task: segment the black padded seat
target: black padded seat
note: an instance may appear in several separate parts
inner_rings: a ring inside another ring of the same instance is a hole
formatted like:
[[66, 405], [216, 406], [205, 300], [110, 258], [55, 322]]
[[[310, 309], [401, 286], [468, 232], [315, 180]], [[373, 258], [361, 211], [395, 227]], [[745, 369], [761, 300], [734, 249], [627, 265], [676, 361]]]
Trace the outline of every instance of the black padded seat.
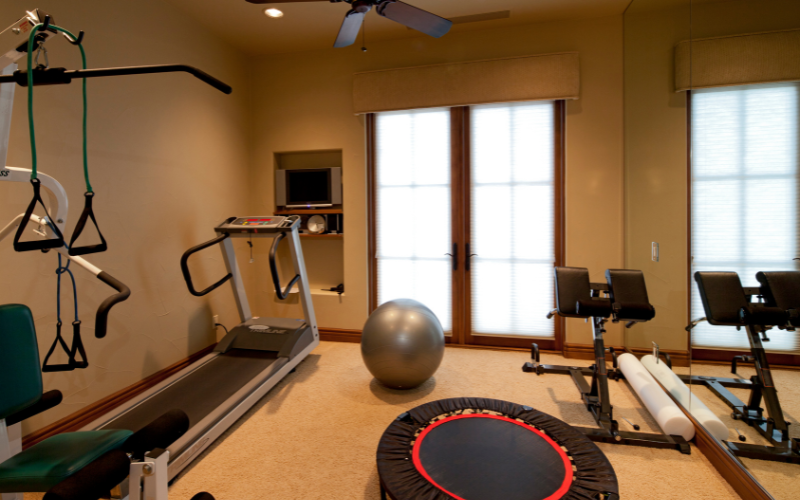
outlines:
[[738, 274], [734, 272], [696, 272], [694, 277], [698, 287], [708, 323], [721, 326], [743, 326], [744, 322], [740, 316], [740, 311], [749, 305], [740, 280]]
[[655, 309], [649, 302], [643, 271], [638, 270], [616, 269], [607, 269], [606, 278], [611, 291], [611, 296], [613, 303], [613, 312], [618, 320], [629, 321], [648, 321], [655, 317]]
[[611, 303], [608, 299], [596, 298], [591, 298], [591, 288], [588, 269], [575, 267], [555, 267], [555, 277], [556, 301], [558, 315], [565, 317], [578, 317], [582, 318], [595, 317], [609, 317], [611, 313]]
[[783, 325], [789, 320], [786, 310], [768, 304], [755, 304], [749, 302], [740, 281], [738, 274], [734, 272], [695, 272], [695, 279], [699, 289], [707, 320], [711, 325], [732, 326], [759, 325]]
[[767, 306], [778, 308], [782, 311], [787, 312], [788, 318], [793, 326], [800, 326], [800, 272], [796, 271], [787, 271], [763, 272], [756, 273], [756, 278], [761, 285], [761, 290]]

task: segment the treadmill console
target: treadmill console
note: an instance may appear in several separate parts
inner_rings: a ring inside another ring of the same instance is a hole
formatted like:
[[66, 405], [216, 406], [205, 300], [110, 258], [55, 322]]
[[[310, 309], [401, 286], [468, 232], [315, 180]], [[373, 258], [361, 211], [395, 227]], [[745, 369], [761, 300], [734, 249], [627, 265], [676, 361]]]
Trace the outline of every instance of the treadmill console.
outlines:
[[226, 220], [215, 228], [215, 232], [232, 234], [239, 233], [270, 233], [291, 231], [294, 226], [299, 226], [300, 221], [300, 217], [295, 215], [289, 216], [269, 215], [271, 216], [259, 216], [231, 217]]

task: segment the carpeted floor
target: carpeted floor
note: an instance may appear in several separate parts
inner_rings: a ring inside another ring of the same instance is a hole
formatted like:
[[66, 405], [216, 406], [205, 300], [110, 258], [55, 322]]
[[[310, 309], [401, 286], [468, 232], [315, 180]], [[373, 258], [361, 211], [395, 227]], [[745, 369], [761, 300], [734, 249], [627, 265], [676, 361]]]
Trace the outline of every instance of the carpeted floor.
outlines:
[[[437, 399], [469, 396], [502, 399], [532, 406], [574, 425], [591, 426], [594, 422], [584, 406], [570, 377], [552, 374], [541, 376], [523, 373], [520, 368], [529, 356], [523, 352], [516, 352], [447, 348], [443, 363], [435, 377], [419, 388], [406, 392], [387, 389], [375, 381], [363, 365], [358, 344], [323, 342], [314, 353], [176, 479], [170, 489], [170, 498], [177, 500], [188, 500], [197, 491], [209, 491], [219, 500], [304, 499], [379, 499], [379, 491], [375, 455], [377, 443], [386, 426], [406, 409]], [[622, 498], [650, 500], [684, 498], [702, 500], [739, 498], [699, 451], [692, 446], [692, 455], [683, 455], [676, 451], [600, 444], [618, 474]], [[624, 417], [642, 426], [642, 431], [661, 432], [627, 384], [611, 381], [610, 388], [616, 418]], [[591, 364], [544, 354], [542, 362], [557, 364]]]
[[[755, 478], [765, 487], [776, 500], [792, 500], [798, 498], [800, 487], [800, 465], [750, 459], [744, 458], [742, 461]], [[793, 370], [771, 369], [786, 422], [790, 422], [790, 437], [800, 438], [800, 371]], [[725, 402], [705, 387], [693, 387], [693, 391], [729, 428], [729, 441], [738, 442], [737, 428], [746, 438], [748, 443], [768, 446], [767, 440], [751, 427], [731, 418], [731, 411]], [[725, 378], [737, 378], [730, 371], [730, 365], [708, 364], [694, 363], [692, 369], [693, 375], [713, 376]], [[736, 369], [740, 378], [747, 380], [756, 373], [752, 365], [743, 364]], [[749, 397], [749, 391], [741, 389], [731, 389], [729, 390], [746, 403]], [[676, 368], [676, 372], [689, 373], [689, 368]]]

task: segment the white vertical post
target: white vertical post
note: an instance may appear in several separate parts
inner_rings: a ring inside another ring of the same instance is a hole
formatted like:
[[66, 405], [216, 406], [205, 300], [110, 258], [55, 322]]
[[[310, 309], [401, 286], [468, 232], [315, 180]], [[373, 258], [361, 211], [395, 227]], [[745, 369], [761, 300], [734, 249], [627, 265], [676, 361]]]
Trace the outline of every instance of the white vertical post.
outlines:
[[246, 292], [238, 264], [233, 246], [231, 237], [225, 239], [221, 242], [223, 255], [228, 273], [232, 274], [231, 284], [240, 317], [241, 322], [245, 322], [252, 318], [252, 314], [250, 308]]
[[[11, 426], [7, 426], [5, 419], [0, 419], [0, 463], [4, 462], [21, 451], [21, 432], [19, 423]], [[23, 493], [4, 493], [0, 495], [3, 500], [23, 500]]]
[[[8, 145], [10, 132], [12, 111], [13, 111], [13, 102], [15, 87], [15, 83], [0, 84], [0, 168], [6, 166]], [[0, 75], [8, 75], [13, 73], [17, 69], [17, 64], [10, 64], [5, 68], [0, 70]]]
[[168, 496], [168, 487], [169, 479], [168, 472], [169, 452], [165, 450], [159, 450], [145, 454], [145, 461], [149, 462], [153, 464], [150, 473], [144, 476], [144, 496], [142, 500], [167, 500]]

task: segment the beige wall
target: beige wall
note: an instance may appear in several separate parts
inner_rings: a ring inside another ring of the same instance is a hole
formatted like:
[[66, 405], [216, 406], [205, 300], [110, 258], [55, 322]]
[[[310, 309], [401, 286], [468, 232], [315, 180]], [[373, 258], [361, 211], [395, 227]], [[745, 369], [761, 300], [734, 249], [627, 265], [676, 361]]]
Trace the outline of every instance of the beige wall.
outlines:
[[[439, 40], [427, 38], [368, 43], [369, 51], [363, 54], [357, 46], [339, 50], [328, 50], [264, 57], [254, 61], [254, 145], [251, 193], [253, 211], [267, 213], [274, 208], [273, 191], [274, 153], [284, 151], [342, 149], [345, 210], [344, 269], [346, 292], [342, 297], [314, 295], [314, 302], [320, 327], [360, 329], [368, 315], [367, 232], [364, 118], [352, 114], [352, 75], [357, 72], [429, 64], [570, 51], [581, 52], [581, 98], [567, 104], [567, 265], [590, 267], [593, 280], [603, 280], [604, 269], [623, 265], [622, 74], [622, 17], [552, 23], [452, 34]], [[255, 266], [259, 280], [255, 310], [263, 314], [297, 315], [296, 306], [276, 305], [268, 279], [265, 249], [260, 250]], [[591, 342], [591, 329], [581, 321], [569, 321], [567, 342]], [[619, 343], [622, 337], [614, 324], [609, 329], [608, 342]], [[307, 249], [318, 243], [305, 241]]]
[[[93, 336], [94, 313], [100, 302], [114, 291], [83, 271], [76, 271], [84, 339], [90, 362], [89, 369], [44, 375], [45, 390], [59, 389], [65, 394], [64, 404], [25, 423], [25, 434], [132, 384], [214, 342], [209, 316], [214, 313], [230, 326], [238, 321], [231, 294], [222, 292], [201, 300], [188, 294], [178, 266], [182, 251], [213, 236], [212, 226], [225, 216], [246, 211], [249, 142], [246, 59], [164, 2], [146, 0], [135, 2], [106, 2], [97, 0], [68, 3], [42, 0], [35, 5], [52, 14], [56, 23], [72, 30], [84, 30], [89, 67], [182, 63], [196, 66], [231, 84], [235, 91], [229, 97], [185, 74], [119, 77], [89, 80], [89, 154], [97, 217], [110, 247], [108, 252], [87, 257], [91, 261], [130, 286], [133, 292], [129, 300], [112, 309], [107, 338], [99, 340]], [[70, 235], [82, 208], [84, 189], [81, 170], [81, 109], [80, 84], [35, 88], [39, 169], [59, 179], [72, 199], [67, 226]], [[15, 253], [8, 238], [0, 246], [0, 303], [25, 303], [33, 309], [42, 357], [55, 336], [55, 255], [37, 252]], [[30, 168], [25, 89], [17, 88], [7, 165]], [[7, 221], [24, 211], [31, 195], [31, 185], [0, 183], [0, 220]], [[51, 65], [75, 68], [80, 62], [78, 51], [60, 38], [49, 42]], [[195, 266], [201, 277], [209, 280], [224, 270], [219, 252], [211, 251]], [[0, 18], [8, 25], [33, 4], [19, 0], [0, 1]], [[63, 319], [68, 340], [71, 335], [71, 292], [64, 283]]]
[[[688, 322], [688, 248], [687, 137], [686, 94], [674, 92], [674, 47], [680, 40], [793, 28], [800, 24], [800, 4], [794, 0], [737, 0], [694, 5], [691, 14], [691, 32], [689, 7], [685, 5], [672, 9], [642, 12], [633, 8], [625, 17], [625, 224], [626, 230], [625, 267], [644, 270], [651, 301], [657, 309], [657, 317], [626, 332], [626, 341], [629, 346], [649, 347], [651, 341], [657, 341], [663, 349], [688, 349], [688, 337], [684, 329]], [[660, 243], [660, 262], [652, 262], [650, 255], [652, 241]]]

